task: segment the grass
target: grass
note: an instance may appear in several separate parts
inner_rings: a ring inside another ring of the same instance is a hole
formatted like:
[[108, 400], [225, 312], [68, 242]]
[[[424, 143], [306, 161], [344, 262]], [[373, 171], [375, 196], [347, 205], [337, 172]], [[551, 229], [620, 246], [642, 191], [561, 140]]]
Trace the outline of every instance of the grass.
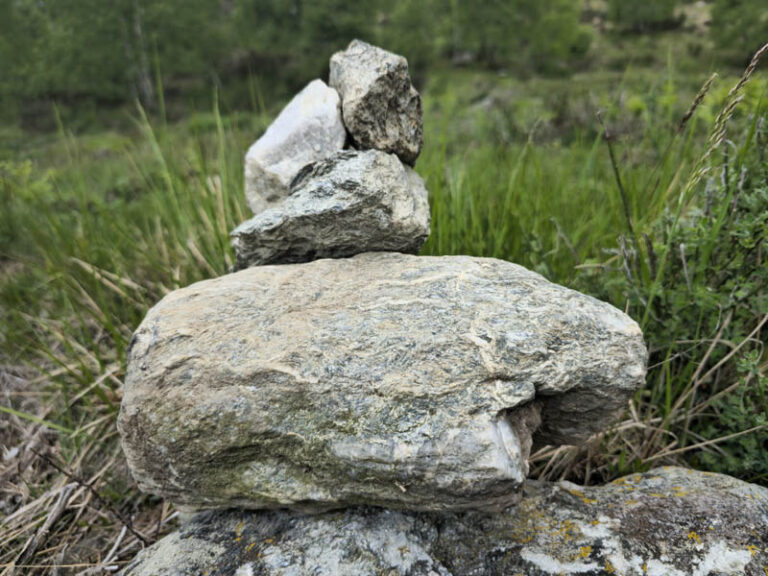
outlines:
[[[434, 227], [423, 253], [484, 255], [518, 262], [557, 282], [583, 290], [626, 310], [643, 325], [652, 353], [647, 386], [638, 393], [621, 423], [580, 447], [543, 448], [532, 457], [536, 477], [595, 483], [660, 464], [679, 463], [720, 471], [729, 457], [752, 463], [734, 471], [746, 479], [765, 483], [758, 454], [765, 451], [765, 377], [765, 233], [758, 216], [768, 211], [766, 164], [761, 155], [766, 137], [765, 78], [752, 70], [742, 78], [718, 78], [696, 98], [708, 75], [682, 71], [664, 54], [661, 68], [622, 60], [620, 71], [584, 73], [568, 81], [533, 78], [525, 81], [468, 70], [435, 71], [425, 89], [426, 146], [417, 166], [430, 191]], [[173, 527], [177, 514], [170, 504], [136, 491], [121, 455], [114, 423], [120, 404], [127, 343], [148, 308], [171, 290], [227, 271], [233, 260], [227, 232], [248, 216], [242, 193], [242, 155], [249, 142], [268, 124], [270, 114], [259, 112], [222, 115], [218, 108], [175, 125], [150, 120], [141, 108], [132, 112], [133, 131], [75, 137], [60, 124], [56, 137], [3, 153], [0, 228], [0, 366], [3, 459], [0, 465], [0, 567], [55, 574], [54, 564], [94, 573], [114, 569]]]

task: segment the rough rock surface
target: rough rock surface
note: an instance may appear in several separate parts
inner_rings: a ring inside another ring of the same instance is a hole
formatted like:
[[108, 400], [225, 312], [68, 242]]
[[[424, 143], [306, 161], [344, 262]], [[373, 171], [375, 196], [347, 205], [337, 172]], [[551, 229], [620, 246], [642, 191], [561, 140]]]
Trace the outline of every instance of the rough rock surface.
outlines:
[[288, 512], [223, 511], [203, 513], [177, 531], [141, 553], [123, 574], [141, 576], [198, 575], [322, 575], [497, 576], [603, 575], [626, 576], [700, 576], [731, 575], [764, 576], [768, 558], [768, 490], [729, 477], [675, 468], [665, 468], [623, 478], [601, 488], [583, 488], [567, 483], [528, 482], [522, 503], [496, 514], [405, 513], [364, 507], [310, 517]]
[[314, 80], [292, 99], [266, 131], [249, 149], [245, 158], [245, 181], [246, 198], [252, 211], [258, 213], [288, 195], [290, 183], [302, 168], [312, 162], [331, 156], [343, 148], [346, 138], [346, 132], [341, 117], [339, 96], [336, 90], [329, 88], [322, 80]]
[[345, 51], [336, 53], [331, 57], [329, 84], [341, 94], [343, 121], [356, 146], [363, 149], [377, 149], [397, 154], [405, 162], [413, 166], [419, 154], [423, 140], [422, 112], [420, 96], [411, 83], [407, 62], [405, 58], [358, 40], [353, 40]]
[[291, 187], [291, 194], [279, 205], [258, 214], [232, 231], [232, 242], [236, 252], [238, 268], [262, 264], [303, 262], [326, 257], [345, 257], [368, 251], [418, 252], [429, 234], [430, 220], [427, 192], [420, 177], [410, 168], [402, 164], [396, 156], [375, 150], [361, 151], [342, 151], [327, 159], [308, 166], [297, 176]]
[[422, 257], [391, 253], [366, 253], [353, 258], [251, 268], [172, 292], [151, 309], [132, 339], [119, 426], [127, 460], [140, 487], [192, 507], [239, 506], [257, 508], [319, 509], [361, 504], [424, 510], [496, 509], [513, 502], [526, 474], [532, 433], [541, 415], [544, 422], [537, 434], [541, 442], [577, 442], [606, 426], [644, 379], [646, 351], [640, 329], [634, 321], [610, 305], [549, 282], [537, 274], [505, 261], [462, 256]]

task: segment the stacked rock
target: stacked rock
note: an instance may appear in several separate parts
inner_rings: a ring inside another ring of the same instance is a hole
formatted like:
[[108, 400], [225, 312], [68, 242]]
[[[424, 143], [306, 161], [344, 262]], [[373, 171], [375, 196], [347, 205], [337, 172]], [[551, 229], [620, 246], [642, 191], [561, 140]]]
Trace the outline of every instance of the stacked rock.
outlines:
[[[421, 179], [412, 168], [422, 146], [421, 98], [411, 83], [407, 62], [404, 58], [355, 39], [346, 51], [335, 54], [330, 61], [330, 87], [315, 79], [290, 102], [266, 132], [248, 151], [245, 163], [246, 197], [255, 216], [231, 232], [239, 268], [264, 264], [306, 262], [320, 258], [340, 258], [368, 251], [418, 252], [429, 234], [430, 219], [427, 192]], [[348, 132], [355, 149], [344, 150]]]
[[330, 87], [316, 79], [294, 98], [246, 155], [246, 195], [255, 216], [231, 232], [240, 271], [172, 292], [150, 311], [132, 338], [119, 427], [128, 463], [139, 486], [191, 510], [210, 509], [142, 554], [124, 571], [128, 574], [408, 574], [412, 575], [598, 573], [656, 563], [667, 571], [699, 553], [701, 566], [757, 566], [750, 549], [766, 542], [751, 526], [768, 519], [766, 492], [734, 481], [695, 480], [717, 492], [754, 498], [724, 541], [696, 525], [704, 546], [686, 556], [651, 549], [652, 538], [665, 537], [675, 546], [679, 535], [631, 531], [632, 522], [663, 522], [670, 513], [684, 527], [705, 507], [721, 522], [731, 509], [714, 507], [701, 495], [652, 513], [630, 513], [630, 497], [642, 502], [659, 492], [680, 499], [688, 474], [678, 470], [627, 479], [632, 496], [620, 485], [589, 490], [566, 484], [529, 483], [521, 503], [532, 445], [579, 443], [609, 425], [644, 379], [647, 354], [639, 326], [613, 306], [554, 284], [515, 264], [485, 258], [414, 256], [430, 232], [426, 187], [412, 168], [422, 144], [421, 106], [403, 58], [356, 40], [331, 59]]

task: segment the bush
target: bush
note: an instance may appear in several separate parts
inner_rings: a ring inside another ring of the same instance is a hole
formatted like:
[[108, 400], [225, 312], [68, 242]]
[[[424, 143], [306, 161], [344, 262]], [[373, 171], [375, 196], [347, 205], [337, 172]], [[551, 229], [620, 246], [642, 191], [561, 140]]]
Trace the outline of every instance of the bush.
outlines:
[[761, 99], [750, 108], [742, 133], [730, 134], [728, 124], [737, 102], [738, 90], [730, 92], [720, 116], [716, 119], [709, 146], [665, 214], [640, 235], [629, 226], [627, 237], [622, 239], [618, 252], [620, 264], [608, 284], [619, 287], [630, 314], [641, 322], [651, 353], [646, 389], [637, 398], [638, 410], [644, 414], [643, 422], [654, 422], [654, 431], [643, 440], [645, 451], [656, 455], [687, 456], [689, 463], [755, 481], [768, 479], [768, 430], [765, 363], [766, 328], [768, 321], [768, 266], [765, 243], [768, 233], [768, 165], [765, 158], [765, 144], [768, 139], [768, 116], [765, 103]]
[[513, 65], [519, 68], [527, 67], [540, 72], [564, 71], [573, 62], [585, 54], [590, 45], [591, 35], [579, 22], [580, 12], [576, 4], [568, 0], [517, 0], [510, 2], [492, 0], [479, 3], [462, 2], [446, 12], [451, 15], [451, 28], [454, 38], [451, 45], [453, 52], [469, 51], [481, 62], [492, 67], [499, 67]]
[[723, 53], [727, 60], [744, 65], [754, 52], [758, 50], [763, 44], [768, 42], [768, 11], [764, 0], [715, 0], [712, 10], [712, 16], [711, 33], [716, 43]]
[[675, 0], [610, 0], [608, 18], [620, 28], [624, 30], [639, 32], [673, 27], [682, 23], [674, 16]]

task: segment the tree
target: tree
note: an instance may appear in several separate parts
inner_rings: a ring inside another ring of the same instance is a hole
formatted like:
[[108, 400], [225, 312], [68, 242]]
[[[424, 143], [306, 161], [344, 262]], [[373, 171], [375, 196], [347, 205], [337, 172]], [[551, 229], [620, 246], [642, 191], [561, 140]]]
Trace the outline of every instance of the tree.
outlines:
[[712, 18], [711, 33], [717, 45], [723, 52], [726, 58], [740, 64], [748, 62], [752, 56], [764, 43], [768, 42], [768, 10], [764, 0], [716, 0], [712, 9]]
[[675, 0], [610, 0], [609, 5], [608, 18], [621, 29], [638, 32], [643, 32], [656, 29], [671, 27], [679, 23], [675, 18]]
[[590, 34], [579, 22], [579, 9], [569, 0], [486, 0], [480, 3], [456, 2], [453, 12], [454, 26], [459, 31], [454, 35], [458, 43], [453, 50], [468, 50], [474, 53], [480, 61], [494, 67], [509, 65], [520, 67], [530, 67], [543, 72], [567, 69], [568, 64], [585, 53], [590, 43]]

